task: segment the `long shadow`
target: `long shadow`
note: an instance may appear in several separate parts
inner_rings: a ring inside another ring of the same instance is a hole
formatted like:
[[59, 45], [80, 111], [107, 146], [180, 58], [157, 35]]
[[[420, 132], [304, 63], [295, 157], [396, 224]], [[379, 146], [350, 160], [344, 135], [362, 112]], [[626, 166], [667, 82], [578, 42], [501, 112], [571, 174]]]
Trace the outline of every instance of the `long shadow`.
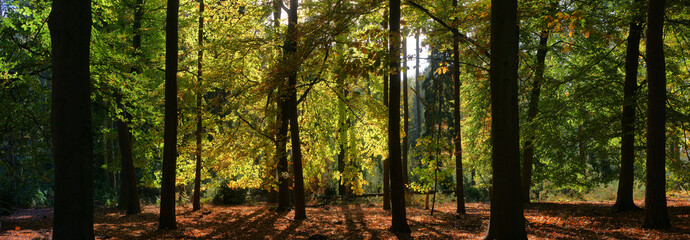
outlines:
[[380, 237], [378, 231], [373, 230], [367, 227], [366, 221], [364, 217], [363, 211], [360, 205], [357, 205], [355, 211], [355, 216], [356, 220], [360, 223], [364, 231], [369, 232], [370, 236], [371, 234], [371, 239], [379, 239]]
[[275, 223], [278, 219], [287, 215], [287, 212], [277, 212], [269, 210], [266, 206], [264, 206], [247, 215], [234, 214], [233, 216], [227, 216], [222, 219], [229, 220], [229, 222], [216, 229], [210, 234], [208, 236], [218, 237], [220, 236], [224, 239], [249, 239], [264, 238], [274, 236], [278, 233], [274, 227]]
[[[638, 227], [641, 225], [644, 211], [636, 211], [620, 213], [611, 213], [611, 204], [583, 203], [532, 203], [525, 208], [526, 211], [534, 211], [534, 214], [538, 216], [557, 217], [566, 220], [565, 224], [569, 224], [568, 219], [573, 218], [582, 218], [591, 222], [589, 224], [568, 227], [552, 224], [528, 223], [530, 227], [530, 232], [539, 236], [552, 237], [554, 233], [564, 236], [570, 236], [564, 238], [595, 238], [608, 237], [618, 239], [634, 239], [635, 237], [620, 232], [602, 231], [594, 231], [589, 229], [604, 229], [609, 230], [613, 229], [628, 228], [631, 226]], [[683, 225], [690, 222], [690, 206], [674, 206], [668, 208], [672, 224], [671, 228], [660, 231], [673, 234], [690, 234], [690, 229]]]

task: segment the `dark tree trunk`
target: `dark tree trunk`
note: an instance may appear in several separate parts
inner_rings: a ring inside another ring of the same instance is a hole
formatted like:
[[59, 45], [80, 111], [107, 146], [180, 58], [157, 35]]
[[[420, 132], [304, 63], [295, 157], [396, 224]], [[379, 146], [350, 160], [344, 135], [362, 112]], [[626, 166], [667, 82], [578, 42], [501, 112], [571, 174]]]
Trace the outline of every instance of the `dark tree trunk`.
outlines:
[[417, 132], [417, 137], [422, 136], [422, 130], [421, 126], [422, 122], [422, 106], [420, 98], [421, 98], [420, 75], [420, 54], [421, 50], [420, 45], [420, 34], [418, 29], [415, 35], [416, 46], [415, 50], [416, 52], [415, 56], [416, 60], [415, 67], [415, 90], [416, 94], [415, 98], [415, 112], [416, 110], [415, 120]]
[[518, 37], [517, 0], [491, 0], [491, 34], [490, 77], [492, 118], [491, 122], [492, 162], [493, 179], [491, 200], [490, 225], [485, 239], [526, 239], [525, 221], [520, 194], [520, 179], [519, 122], [517, 102], [518, 88], [517, 84], [518, 78], [517, 72], [518, 66]]
[[[117, 119], [118, 142], [119, 142], [121, 158], [121, 179], [119, 208], [126, 210], [127, 214], [137, 214], [141, 212], [140, 204], [138, 196], [137, 184], [133, 156], [133, 137], [128, 123], [132, 118], [126, 108], [120, 92], [116, 92], [116, 100], [120, 109], [122, 110], [122, 118]], [[133, 28], [133, 37], [132, 41], [134, 50], [133, 57], [138, 57], [141, 49], [141, 23], [143, 15], [143, 0], [136, 0]], [[138, 74], [140, 71], [138, 67], [134, 67], [131, 72]]]
[[177, 60], [178, 56], [178, 20], [179, 0], [167, 0], [166, 49], [165, 92], [164, 136], [164, 149], [161, 187], [160, 212], [160, 219], [159, 229], [169, 230], [176, 229], [175, 202], [176, 164], [177, 151], [176, 147], [177, 143], [177, 70], [178, 64]]
[[400, 0], [390, 0], [389, 39], [390, 95], [390, 99], [388, 109], [389, 122], [388, 137], [389, 157], [391, 188], [391, 208], [392, 222], [391, 231], [397, 233], [407, 233], [411, 232], [410, 228], [407, 223], [404, 192], [404, 188], [402, 176], [402, 167], [400, 147], [400, 79], [399, 75], [400, 55]]
[[[117, 124], [118, 137], [119, 141], [121, 157], [121, 174], [120, 197], [119, 209], [125, 209], [128, 215], [141, 213], [137, 189], [137, 184], [133, 160], [132, 143], [132, 136], [127, 124], [122, 120], [118, 119]], [[122, 112], [126, 114], [126, 110]]]
[[[461, 107], [460, 90], [461, 84], [459, 75], [460, 73], [460, 58], [459, 45], [460, 37], [458, 33], [454, 31], [453, 38], [453, 75], [454, 89], [453, 93], [454, 97], [454, 138], [454, 153], [456, 157], [456, 208], [456, 213], [462, 214], [466, 214], [464, 196], [463, 173], [462, 156], [461, 115]], [[457, 8], [457, 0], [452, 0], [452, 6]]]
[[[109, 147], [110, 143], [110, 141], [107, 136], [107, 133], [103, 133], [103, 151], [104, 163], [109, 166], [114, 160], [111, 155], [110, 153], [111, 151]], [[115, 188], [114, 175], [114, 173], [110, 170], [106, 169], [107, 179], [108, 177], [108, 183], [110, 188], [113, 189]], [[103, 126], [104, 129], [109, 129], [110, 127], [108, 123], [108, 120], [104, 119]]]
[[641, 209], [635, 205], [633, 199], [634, 167], [635, 153], [634, 145], [635, 135], [635, 124], [636, 118], [635, 114], [636, 104], [636, 94], [638, 87], [637, 82], [638, 68], [639, 64], [638, 61], [640, 53], [639, 47], [644, 17], [644, 13], [641, 0], [634, 0], [635, 9], [634, 13], [638, 13], [631, 21], [629, 27], [629, 35], [627, 41], [624, 90], [624, 97], [622, 117], [621, 122], [622, 128], [621, 151], [621, 166], [620, 170], [616, 201], [612, 208], [612, 212], [623, 212]]
[[[278, 181], [279, 191], [284, 188], [283, 192], [287, 192], [288, 186], [287, 184], [282, 184], [280, 173], [280, 165], [284, 164], [286, 170], [287, 167], [287, 161], [286, 157], [284, 161], [285, 162], [281, 163], [281, 154], [278, 154], [279, 146], [278, 139], [280, 130], [282, 126], [281, 116], [280, 109], [277, 109], [278, 113], [275, 121], [276, 130], [275, 143], [276, 151], [274, 165], [269, 166], [270, 170], [268, 171], [274, 175]], [[282, 10], [281, 5], [279, 0], [273, 0], [273, 11], [275, 35], [277, 35], [278, 31], [280, 27], [280, 22]], [[274, 188], [269, 188], [268, 201], [272, 203], [278, 203], [278, 192], [276, 192]], [[275, 101], [276, 106], [280, 107], [281, 98], [279, 94]], [[272, 90], [267, 95], [267, 101], [271, 100]], [[289, 203], [289, 202], [283, 207], [287, 210]], [[281, 145], [285, 146], [286, 142]]]
[[[339, 195], [342, 197], [346, 196], [346, 191], [347, 193], [345, 178], [344, 180], [346, 150], [347, 134], [346, 113], [346, 107], [344, 101], [338, 101], [338, 108], [339, 116], [338, 121], [339, 129], [338, 138], [339, 152], [337, 157], [338, 167], [338, 171], [341, 176], [338, 189]], [[337, 82], [337, 88], [339, 93], [343, 94], [343, 99], [347, 99], [347, 91], [344, 86], [344, 81], [342, 77], [338, 77]]]
[[53, 239], [93, 239], [94, 187], [93, 165], [91, 103], [90, 95], [91, 89], [89, 63], [89, 51], [92, 21], [91, 14], [91, 2], [81, 0], [55, 0], [52, 4], [52, 10], [49, 20], [49, 24], [52, 46], [52, 66], [53, 73], [51, 118], [53, 153], [55, 167]]
[[644, 218], [642, 228], [659, 229], [668, 228], [671, 226], [667, 208], [665, 174], [665, 144], [666, 88], [665, 61], [663, 47], [663, 40], [664, 0], [649, 0], [648, 10], [647, 49], [648, 97], [647, 153], [646, 169], [647, 168]]
[[197, 67], [197, 84], [196, 109], [197, 107], [196, 120], [196, 162], [193, 200], [193, 211], [200, 210], [201, 207], [200, 202], [202, 159], [202, 129], [203, 126], [202, 121], [202, 100], [203, 94], [202, 90], [203, 70], [203, 56], [204, 52], [203, 48], [204, 20], [204, 0], [199, 0], [199, 4], [198, 43], [199, 48], [198, 52]]
[[279, 113], [276, 117], [277, 124], [279, 127], [276, 139], [276, 154], [277, 160], [278, 182], [279, 186], [278, 193], [278, 206], [277, 211], [280, 212], [289, 211], [291, 207], [289, 184], [288, 180], [289, 176], [288, 169], [287, 152], [286, 147], [288, 139], [287, 140], [287, 135], [289, 124], [289, 119], [287, 113], [288, 108], [287, 95], [284, 91], [285, 84], [281, 83], [279, 85], [280, 96], [278, 102]]
[[[545, 63], [546, 55], [548, 50], [547, 46], [549, 31], [544, 29], [540, 34], [540, 39], [536, 56], [534, 79], [530, 95], [530, 100], [528, 104], [528, 110], [527, 123], [533, 127], [533, 122], [538, 112], [538, 109], [541, 87], [544, 77]], [[530, 203], [530, 193], [532, 172], [534, 157], [534, 147], [533, 143], [535, 138], [535, 131], [533, 128], [528, 130], [529, 132], [524, 144], [523, 155], [523, 159], [521, 188], [522, 203]]]
[[[383, 168], [383, 209], [387, 210], [391, 209], [390, 180], [390, 156], [388, 156], [383, 159], [384, 170]], [[389, 79], [389, 69], [384, 63], [383, 72], [383, 102], [385, 107], [389, 108]], [[388, 12], [384, 12], [384, 20], [383, 24], [386, 29], [388, 28]], [[389, 37], [385, 37], [384, 44], [387, 49], [389, 46]]]
[[[289, 96], [288, 105], [288, 112], [290, 124], [290, 131], [292, 150], [294, 180], [294, 184], [293, 188], [294, 192], [295, 212], [294, 220], [299, 220], [306, 219], [303, 176], [302, 163], [302, 156], [300, 143], [299, 128], [297, 105], [296, 87], [297, 81], [297, 67], [290, 66], [288, 77], [288, 92]], [[290, 7], [288, 13], [288, 26], [285, 43], [285, 60], [295, 59], [297, 48], [297, 36], [298, 0], [290, 0]]]
[[407, 41], [407, 37], [403, 35], [402, 40], [403, 65], [402, 71], [403, 105], [403, 130], [404, 134], [402, 144], [402, 176], [403, 184], [405, 191], [405, 196], [407, 201], [408, 191], [406, 186], [409, 184], [408, 175], [408, 164], [409, 142], [409, 117], [408, 94], [407, 64], [407, 49], [406, 45]]

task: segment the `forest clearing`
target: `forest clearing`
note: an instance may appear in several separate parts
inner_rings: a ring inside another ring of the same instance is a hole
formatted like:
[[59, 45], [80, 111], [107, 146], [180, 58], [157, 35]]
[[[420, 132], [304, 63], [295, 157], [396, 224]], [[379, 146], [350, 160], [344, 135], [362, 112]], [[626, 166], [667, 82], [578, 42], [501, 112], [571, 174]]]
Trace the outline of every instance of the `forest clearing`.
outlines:
[[106, 239], [368, 239], [690, 239], [690, 0], [126, 0], [0, 0], [0, 230], [0, 238], [75, 240]]
[[[458, 217], [451, 203], [440, 205], [432, 216], [420, 206], [408, 207], [408, 217], [413, 234], [396, 235], [388, 231], [390, 214], [374, 204], [364, 203], [335, 203], [306, 208], [309, 220], [293, 221], [294, 212], [280, 213], [271, 210], [275, 205], [261, 203], [241, 206], [221, 206], [207, 205], [200, 211], [193, 211], [188, 207], [177, 207], [179, 229], [172, 231], [157, 231], [158, 207], [151, 205], [144, 206], [141, 214], [126, 217], [123, 211], [111, 208], [96, 208], [95, 213], [95, 229], [96, 239], [306, 239], [396, 239], [482, 239], [489, 220], [489, 205], [485, 203], [467, 203], [467, 215]], [[669, 214], [674, 227], [666, 230], [648, 230], [639, 228], [642, 211], [619, 214], [611, 213], [610, 209], [613, 202], [539, 202], [525, 206], [528, 239], [662, 239], [666, 240], [690, 239], [690, 200], [686, 198], [669, 198]], [[3, 223], [0, 233], [0, 239], [49, 239], [51, 235], [51, 213], [49, 208], [19, 210], [13, 215], [0, 218]]]

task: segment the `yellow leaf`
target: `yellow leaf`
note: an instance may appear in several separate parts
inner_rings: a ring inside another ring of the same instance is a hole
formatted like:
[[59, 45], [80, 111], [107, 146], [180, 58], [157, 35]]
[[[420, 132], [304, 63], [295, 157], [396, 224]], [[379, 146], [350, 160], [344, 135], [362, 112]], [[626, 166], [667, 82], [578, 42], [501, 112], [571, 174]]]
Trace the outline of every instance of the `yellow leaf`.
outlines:
[[589, 38], [590, 34], [589, 30], [588, 32], [587, 30], [584, 34], [585, 38]]

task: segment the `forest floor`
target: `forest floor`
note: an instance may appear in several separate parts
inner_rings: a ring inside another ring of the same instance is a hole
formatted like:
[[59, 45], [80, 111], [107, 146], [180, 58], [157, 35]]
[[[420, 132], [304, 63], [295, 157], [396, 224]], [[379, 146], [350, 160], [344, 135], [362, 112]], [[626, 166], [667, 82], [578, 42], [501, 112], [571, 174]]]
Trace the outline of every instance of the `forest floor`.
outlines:
[[[171, 231], [157, 230], [158, 220], [158, 206], [150, 205], [144, 206], [141, 214], [126, 217], [123, 211], [111, 208], [95, 208], [95, 239], [308, 239], [385, 239], [481, 239], [488, 227], [490, 205], [486, 203], [467, 203], [467, 214], [457, 218], [454, 203], [440, 204], [432, 217], [428, 211], [418, 207], [407, 207], [407, 218], [413, 234], [405, 236], [396, 236], [387, 230], [390, 226], [390, 211], [383, 211], [380, 204], [359, 203], [355, 202], [344, 204], [318, 205], [306, 209], [308, 219], [303, 221], [293, 221], [294, 212], [278, 213], [272, 211], [275, 205], [260, 204], [233, 206], [219, 206], [207, 205], [200, 211], [193, 211], [187, 206], [177, 208], [178, 229]], [[526, 227], [529, 239], [690, 239], [690, 199], [670, 197], [668, 203], [672, 228], [664, 230], [646, 230], [640, 228], [643, 211], [615, 214], [610, 212], [611, 202], [545, 202], [533, 203], [525, 207], [525, 215], [528, 222]], [[51, 239], [52, 209], [48, 208], [21, 209], [12, 215], [1, 217], [0, 239]]]

